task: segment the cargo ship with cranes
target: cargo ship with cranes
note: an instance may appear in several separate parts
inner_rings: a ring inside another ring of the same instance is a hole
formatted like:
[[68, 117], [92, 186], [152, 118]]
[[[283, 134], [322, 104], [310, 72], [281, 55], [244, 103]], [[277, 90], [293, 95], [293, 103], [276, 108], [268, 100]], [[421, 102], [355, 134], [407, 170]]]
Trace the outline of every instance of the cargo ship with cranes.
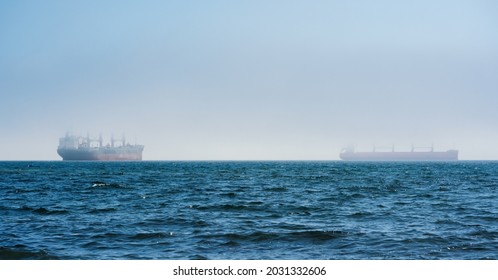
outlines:
[[64, 161], [71, 160], [83, 160], [112, 161], [137, 161], [142, 160], [142, 154], [144, 147], [143, 145], [131, 144], [127, 142], [124, 136], [119, 140], [117, 140], [112, 137], [110, 142], [104, 145], [102, 136], [100, 135], [98, 139], [93, 139], [88, 135], [84, 137], [67, 134], [65, 136], [60, 138], [57, 153], [61, 156]]
[[342, 160], [349, 161], [454, 161], [458, 160], [458, 150], [434, 151], [434, 147], [412, 147], [410, 151], [395, 151], [394, 146], [387, 148], [374, 147], [372, 152], [358, 152], [352, 147], [344, 148], [339, 155]]

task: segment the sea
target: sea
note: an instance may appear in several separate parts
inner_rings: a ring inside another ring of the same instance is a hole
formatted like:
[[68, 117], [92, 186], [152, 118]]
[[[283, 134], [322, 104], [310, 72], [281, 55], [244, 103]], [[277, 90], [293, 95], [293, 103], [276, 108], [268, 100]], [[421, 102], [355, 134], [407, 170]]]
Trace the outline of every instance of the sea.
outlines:
[[464, 260], [498, 259], [498, 161], [418, 162], [273, 161], [155, 161], [121, 162], [4, 161], [0, 163], [0, 259], [153, 260], [221, 260], [437, 260], [441, 259]]

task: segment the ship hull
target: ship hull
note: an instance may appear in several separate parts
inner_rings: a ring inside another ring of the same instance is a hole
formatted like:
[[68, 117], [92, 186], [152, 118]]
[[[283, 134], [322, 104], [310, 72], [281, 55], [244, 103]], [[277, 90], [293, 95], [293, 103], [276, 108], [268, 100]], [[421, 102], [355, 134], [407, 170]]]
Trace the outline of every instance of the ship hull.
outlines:
[[442, 152], [342, 152], [340, 155], [340, 159], [348, 161], [453, 161], [458, 160], [458, 150], [449, 150]]
[[82, 149], [58, 149], [57, 151], [64, 161], [73, 160], [86, 160], [109, 161], [138, 161], [142, 160], [142, 156], [143, 146], [139, 146], [141, 147], [130, 149], [132, 148], [104, 148]]

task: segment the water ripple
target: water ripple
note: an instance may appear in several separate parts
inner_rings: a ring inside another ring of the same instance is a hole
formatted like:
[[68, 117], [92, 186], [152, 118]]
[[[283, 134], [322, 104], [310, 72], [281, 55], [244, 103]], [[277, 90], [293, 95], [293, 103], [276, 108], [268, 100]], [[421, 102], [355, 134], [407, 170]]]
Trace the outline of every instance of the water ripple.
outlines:
[[0, 259], [278, 259], [498, 259], [498, 204], [498, 162], [414, 163], [287, 162], [0, 162], [0, 215], [2, 219], [0, 226]]

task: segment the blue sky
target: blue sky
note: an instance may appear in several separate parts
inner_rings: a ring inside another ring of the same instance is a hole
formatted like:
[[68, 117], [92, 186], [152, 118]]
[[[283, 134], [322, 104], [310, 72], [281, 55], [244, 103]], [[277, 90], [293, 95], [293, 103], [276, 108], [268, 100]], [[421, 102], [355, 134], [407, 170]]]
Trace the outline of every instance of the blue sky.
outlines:
[[496, 1], [355, 1], [219, 1], [3, 1], [0, 7], [0, 160], [57, 160], [56, 148], [60, 137], [67, 131], [84, 134], [123, 135], [145, 145], [144, 158], [152, 160], [337, 159], [342, 146], [354, 144], [360, 149], [371, 149], [371, 145], [396, 145], [401, 150], [412, 144], [426, 146], [433, 143], [436, 149], [458, 148], [462, 159], [498, 159], [498, 11]]

